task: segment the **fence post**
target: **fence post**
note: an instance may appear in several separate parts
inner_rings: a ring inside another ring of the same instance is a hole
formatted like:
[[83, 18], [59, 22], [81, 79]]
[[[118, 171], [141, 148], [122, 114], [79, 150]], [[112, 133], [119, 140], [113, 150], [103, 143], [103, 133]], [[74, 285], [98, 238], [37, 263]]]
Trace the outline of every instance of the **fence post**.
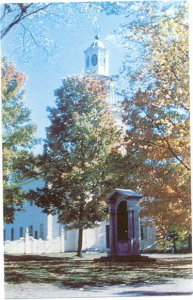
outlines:
[[28, 227], [26, 227], [25, 238], [25, 242], [24, 240], [25, 244], [25, 249], [24, 253], [26, 254], [30, 253], [30, 247], [29, 234]]
[[60, 243], [60, 252], [65, 252], [65, 248], [64, 237], [64, 227], [61, 228]]

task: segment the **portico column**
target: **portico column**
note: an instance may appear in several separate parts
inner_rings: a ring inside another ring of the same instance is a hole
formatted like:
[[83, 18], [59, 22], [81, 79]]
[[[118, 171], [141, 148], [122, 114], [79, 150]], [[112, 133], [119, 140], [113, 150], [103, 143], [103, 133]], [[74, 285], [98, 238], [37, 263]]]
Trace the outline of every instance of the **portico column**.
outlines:
[[135, 234], [134, 243], [134, 250], [135, 254], [139, 254], [140, 252], [139, 237], [139, 211], [138, 207], [135, 207], [133, 211], [134, 211], [134, 236]]
[[129, 251], [130, 255], [132, 253], [134, 249], [133, 250], [134, 236], [134, 227], [133, 220], [134, 222], [133, 215], [133, 208], [131, 207], [129, 207], [127, 211], [128, 213], [128, 235], [129, 247]]
[[138, 207], [134, 207], [134, 206], [128, 208], [128, 233], [129, 247], [130, 247], [129, 251], [134, 254], [139, 254], [139, 226], [138, 217], [139, 219], [138, 212]]
[[111, 256], [115, 255], [116, 251], [116, 215], [115, 208], [111, 206], [110, 207], [110, 212], [109, 210], [110, 214], [110, 252]]

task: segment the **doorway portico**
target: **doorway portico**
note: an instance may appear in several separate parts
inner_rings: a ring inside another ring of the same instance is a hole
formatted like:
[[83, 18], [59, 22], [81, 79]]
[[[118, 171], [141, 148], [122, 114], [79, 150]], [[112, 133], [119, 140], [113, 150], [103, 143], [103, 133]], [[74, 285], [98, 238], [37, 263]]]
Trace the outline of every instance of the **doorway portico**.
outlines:
[[139, 211], [138, 202], [143, 196], [131, 190], [121, 189], [114, 189], [105, 201], [109, 204], [110, 224], [110, 256], [127, 256], [140, 255], [139, 234], [139, 214], [138, 209]]

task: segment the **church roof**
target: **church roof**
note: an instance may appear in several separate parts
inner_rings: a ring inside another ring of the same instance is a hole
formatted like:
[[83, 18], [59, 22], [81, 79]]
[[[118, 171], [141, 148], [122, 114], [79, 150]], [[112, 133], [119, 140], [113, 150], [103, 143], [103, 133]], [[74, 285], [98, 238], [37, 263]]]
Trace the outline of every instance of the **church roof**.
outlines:
[[132, 198], [137, 199], [139, 199], [143, 197], [143, 195], [139, 194], [136, 192], [129, 189], [114, 189], [106, 199], [106, 201], [107, 203], [111, 201], [112, 200], [116, 200], [119, 195], [120, 195], [126, 198], [127, 199], [131, 198], [132, 200]]
[[100, 40], [98, 36], [95, 36], [95, 40], [94, 41], [89, 48], [95, 48], [96, 47], [105, 49], [105, 47], [102, 41]]

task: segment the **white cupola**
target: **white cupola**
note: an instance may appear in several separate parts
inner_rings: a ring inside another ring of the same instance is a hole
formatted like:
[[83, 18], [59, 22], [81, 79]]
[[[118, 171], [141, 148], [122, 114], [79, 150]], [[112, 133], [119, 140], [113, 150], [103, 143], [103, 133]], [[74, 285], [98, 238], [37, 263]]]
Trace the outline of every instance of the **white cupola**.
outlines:
[[84, 51], [85, 55], [85, 72], [89, 74], [94, 74], [98, 75], [109, 76], [109, 54], [107, 49], [105, 49], [103, 42], [100, 40], [98, 36], [95, 36], [95, 39], [91, 46]]

